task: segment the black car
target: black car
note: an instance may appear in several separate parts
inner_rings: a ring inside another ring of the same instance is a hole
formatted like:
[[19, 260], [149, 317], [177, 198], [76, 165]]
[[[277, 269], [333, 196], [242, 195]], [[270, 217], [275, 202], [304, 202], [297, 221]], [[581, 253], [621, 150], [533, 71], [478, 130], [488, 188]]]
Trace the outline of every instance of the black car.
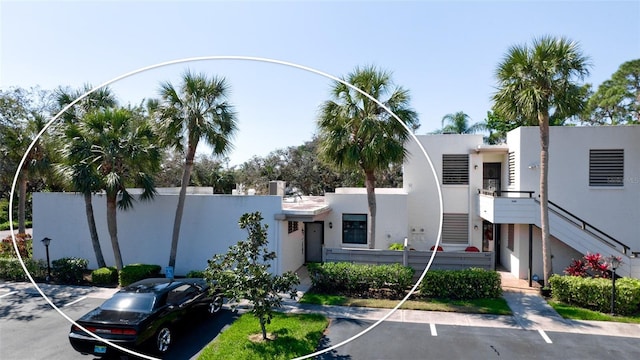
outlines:
[[[210, 292], [210, 285], [203, 279], [178, 279], [154, 278], [140, 281], [124, 287], [98, 307], [81, 317], [76, 322], [91, 332], [115, 344], [132, 349], [141, 349], [147, 347], [159, 354], [164, 354], [169, 350], [172, 340], [172, 333], [180, 321], [197, 311], [213, 315], [221, 310], [223, 303], [223, 297], [218, 290]], [[69, 340], [73, 348], [80, 353], [104, 356], [117, 351], [91, 336], [73, 324], [69, 336]]]

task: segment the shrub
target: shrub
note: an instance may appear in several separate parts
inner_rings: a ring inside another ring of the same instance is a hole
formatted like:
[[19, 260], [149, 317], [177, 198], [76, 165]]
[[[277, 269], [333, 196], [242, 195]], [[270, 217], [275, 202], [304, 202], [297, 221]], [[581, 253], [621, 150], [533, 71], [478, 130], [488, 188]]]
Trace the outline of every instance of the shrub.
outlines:
[[158, 265], [144, 264], [131, 264], [124, 267], [119, 273], [119, 286], [126, 286], [137, 281], [148, 278], [159, 277], [160, 275], [161, 267]]
[[200, 270], [191, 270], [193, 271], [189, 271], [186, 276], [188, 278], [205, 278], [204, 271]]
[[[565, 303], [601, 312], [609, 312], [611, 304], [612, 281], [610, 279], [596, 278], [588, 278], [572, 276], [564, 276], [554, 275], [549, 279], [552, 289], [552, 293], [554, 298]], [[624, 315], [632, 315], [640, 311], [640, 280], [629, 278], [620, 278], [616, 283], [616, 298], [615, 307], [616, 313]]]
[[92, 283], [100, 285], [116, 285], [118, 282], [118, 273], [117, 268], [113, 267], [104, 267], [92, 271], [91, 275]]
[[[17, 244], [20, 255], [23, 259], [31, 258], [32, 254], [32, 238], [30, 234], [15, 234]], [[17, 258], [13, 244], [13, 241], [11, 235], [6, 236], [0, 244], [0, 257], [13, 258]]]
[[335, 293], [354, 296], [360, 296], [369, 295], [373, 292], [385, 289], [389, 290], [395, 295], [401, 295], [407, 287], [411, 285], [414, 272], [413, 268], [398, 264], [380, 265], [355, 264], [343, 262], [336, 263], [314, 264], [308, 265], [311, 280], [315, 289], [320, 292]]
[[[443, 247], [442, 246], [438, 246], [436, 251], [440, 252], [444, 251]], [[435, 247], [435, 245], [433, 245], [430, 249], [430, 251], [434, 251]]]
[[389, 245], [389, 250], [404, 250], [404, 245], [400, 243], [393, 243]]
[[74, 257], [66, 257], [52, 261], [51, 265], [52, 277], [58, 282], [64, 284], [80, 284], [83, 280], [84, 272], [87, 270], [88, 260], [86, 259]]
[[500, 297], [502, 293], [500, 275], [496, 272], [476, 268], [461, 270], [431, 270], [426, 273], [425, 277], [420, 285], [420, 292], [422, 297], [456, 299], [468, 299], [495, 298]]
[[[0, 279], [14, 281], [27, 281], [28, 278], [18, 259], [14, 258], [0, 258]], [[46, 275], [46, 262], [42, 260], [24, 259], [25, 266], [34, 279], [43, 279]]]
[[567, 275], [584, 277], [588, 276], [595, 277], [610, 278], [609, 265], [606, 258], [605, 258], [598, 253], [593, 254], [588, 252], [582, 259], [573, 259], [572, 263], [563, 271]]

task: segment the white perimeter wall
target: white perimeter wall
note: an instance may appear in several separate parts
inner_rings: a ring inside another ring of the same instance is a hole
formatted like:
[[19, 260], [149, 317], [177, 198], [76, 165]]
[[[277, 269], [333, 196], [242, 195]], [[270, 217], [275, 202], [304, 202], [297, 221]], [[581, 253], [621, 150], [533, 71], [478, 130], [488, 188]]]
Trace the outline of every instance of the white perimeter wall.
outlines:
[[[238, 221], [241, 215], [248, 212], [260, 211], [264, 219], [262, 224], [269, 224], [268, 237], [270, 250], [278, 251], [279, 256], [272, 268], [274, 272], [281, 273], [287, 270], [296, 270], [301, 263], [299, 256], [292, 256], [300, 250], [298, 242], [302, 234], [287, 236], [287, 222], [274, 220], [275, 214], [281, 213], [281, 196], [188, 195], [186, 200], [177, 255], [175, 275], [183, 275], [192, 270], [203, 270], [213, 254], [226, 252], [229, 246], [247, 238], [247, 232], [238, 228]], [[51, 260], [71, 256], [89, 259], [89, 268], [97, 268], [87, 223], [83, 197], [72, 193], [34, 193], [33, 198], [33, 216], [34, 258], [46, 259], [45, 251], [39, 240], [45, 237], [51, 238], [50, 253]], [[132, 210], [117, 212], [118, 234], [124, 264], [140, 263], [157, 264], [164, 268], [168, 264], [173, 223], [178, 195], [159, 195], [151, 202], [136, 202]], [[113, 253], [106, 224], [106, 201], [104, 196], [94, 195], [93, 204], [99, 238], [107, 265], [114, 265]], [[282, 236], [286, 242], [281, 241]]]
[[[439, 134], [441, 135], [421, 135], [417, 137], [429, 156], [436, 170], [438, 183], [442, 184], [442, 154], [469, 154], [469, 185], [442, 185], [443, 213], [469, 213], [469, 244], [482, 249], [481, 230], [473, 231], [473, 226], [477, 225], [482, 230], [482, 220], [477, 214], [476, 198], [477, 190], [482, 187], [482, 155], [476, 154], [473, 150], [483, 143], [482, 135]], [[411, 155], [404, 163], [403, 187], [408, 194], [409, 231], [418, 230], [412, 236], [422, 238], [424, 243], [430, 246], [415, 250], [427, 250], [436, 242], [439, 225], [440, 209], [436, 182], [426, 157], [415, 141], [410, 139], [406, 146]], [[448, 250], [445, 243], [444, 248]], [[464, 249], [467, 245], [460, 247]]]
[[[640, 218], [640, 162], [638, 158], [640, 151], [640, 126], [598, 126], [594, 127], [550, 127], [549, 168], [549, 199], [594, 226], [602, 230], [622, 242], [630, 246], [632, 251], [640, 251], [640, 222], [636, 220]], [[516, 151], [516, 184], [509, 189], [535, 191], [534, 197], [539, 195], [540, 158], [539, 131], [538, 127], [522, 127], [509, 132], [507, 136], [510, 151]], [[624, 187], [589, 187], [589, 149], [624, 149]]]
[[[376, 224], [376, 249], [387, 249], [390, 244], [396, 242], [402, 243], [408, 235], [407, 228], [408, 209], [407, 204], [407, 195], [402, 189], [382, 188], [375, 188], [377, 209]], [[368, 214], [368, 208], [366, 188], [338, 188], [335, 193], [325, 193], [325, 200], [332, 210], [324, 221], [324, 227], [325, 247], [333, 248], [350, 247], [367, 247], [367, 245], [347, 244], [342, 244], [342, 214]], [[328, 226], [332, 223], [332, 229]]]

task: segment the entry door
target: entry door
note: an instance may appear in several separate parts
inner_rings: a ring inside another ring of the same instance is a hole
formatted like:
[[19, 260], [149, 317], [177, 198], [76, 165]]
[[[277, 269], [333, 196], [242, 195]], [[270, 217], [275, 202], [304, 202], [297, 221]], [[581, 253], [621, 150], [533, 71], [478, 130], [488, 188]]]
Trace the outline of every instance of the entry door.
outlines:
[[305, 262], [321, 262], [322, 260], [323, 229], [323, 222], [314, 222], [312, 223], [305, 223]]

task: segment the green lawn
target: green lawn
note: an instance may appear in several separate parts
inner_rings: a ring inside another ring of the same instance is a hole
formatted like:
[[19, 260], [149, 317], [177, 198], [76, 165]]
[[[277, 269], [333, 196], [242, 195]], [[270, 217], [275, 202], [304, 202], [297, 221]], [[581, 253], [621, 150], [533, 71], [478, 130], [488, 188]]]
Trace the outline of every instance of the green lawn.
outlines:
[[609, 314], [599, 312], [578, 307], [573, 306], [557, 301], [549, 300], [548, 303], [564, 318], [576, 320], [584, 320], [607, 321], [629, 323], [640, 323], [640, 314], [633, 316], [613, 316]]
[[[504, 315], [511, 315], [512, 313], [506, 302], [503, 298], [495, 298], [493, 299], [459, 300], [436, 299], [422, 300], [407, 300], [400, 309], [402, 309], [454, 312]], [[306, 292], [300, 301], [301, 303], [363, 307], [384, 308], [394, 308], [400, 300], [368, 299], [350, 298], [342, 296]]]
[[308, 354], [315, 351], [323, 334], [329, 322], [324, 316], [317, 314], [291, 314], [275, 313], [271, 323], [267, 325], [267, 332], [276, 335], [276, 340], [254, 342], [249, 339], [250, 335], [261, 333], [259, 322], [252, 314], [246, 313], [241, 316], [204, 349], [198, 359], [202, 360], [211, 359], [239, 360], [250, 359], [290, 359]]

